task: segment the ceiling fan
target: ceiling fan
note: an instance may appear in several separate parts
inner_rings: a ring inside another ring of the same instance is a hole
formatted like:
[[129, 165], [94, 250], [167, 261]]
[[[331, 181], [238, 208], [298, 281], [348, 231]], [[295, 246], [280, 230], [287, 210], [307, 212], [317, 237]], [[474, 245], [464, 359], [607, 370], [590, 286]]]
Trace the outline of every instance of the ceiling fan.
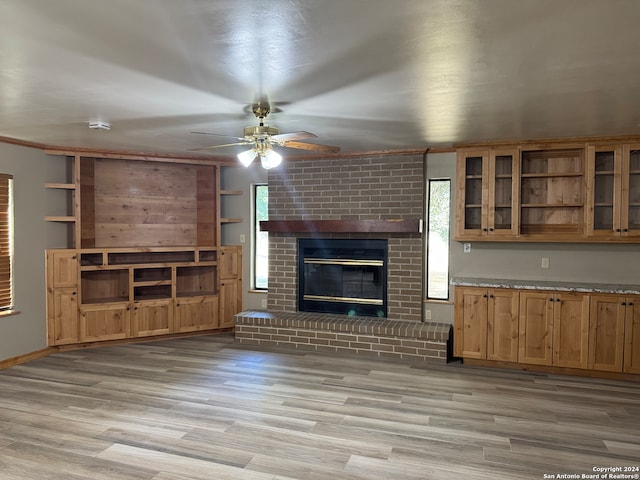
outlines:
[[243, 132], [243, 137], [233, 137], [211, 133], [194, 131], [190, 133], [228, 137], [240, 140], [233, 143], [210, 146], [191, 150], [196, 151], [240, 145], [251, 145], [251, 149], [241, 152], [237, 155], [240, 162], [247, 168], [256, 157], [260, 158], [262, 166], [266, 169], [273, 168], [279, 165], [282, 160], [282, 156], [272, 148], [279, 147], [334, 153], [339, 151], [340, 147], [302, 142], [298, 140], [318, 137], [314, 134], [304, 131], [285, 133], [280, 133], [279, 129], [263, 124], [271, 109], [269, 102], [260, 101], [251, 105], [251, 110], [259, 121], [259, 125], [244, 127]]

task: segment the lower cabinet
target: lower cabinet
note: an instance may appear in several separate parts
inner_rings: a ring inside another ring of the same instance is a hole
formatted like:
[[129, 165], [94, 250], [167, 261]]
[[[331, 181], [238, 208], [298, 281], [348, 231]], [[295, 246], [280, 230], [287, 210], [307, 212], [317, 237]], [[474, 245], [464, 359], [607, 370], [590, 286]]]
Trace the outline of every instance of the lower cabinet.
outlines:
[[49, 345], [67, 345], [85, 342], [94, 342], [202, 331], [234, 327], [234, 317], [242, 308], [242, 248], [238, 246], [212, 247], [191, 247], [92, 249], [59, 249], [46, 251], [47, 293], [47, 341]]
[[223, 279], [220, 284], [220, 319], [219, 328], [227, 328], [235, 326], [234, 315], [240, 311], [240, 306], [242, 302], [240, 287], [241, 283], [239, 279]]
[[[597, 370], [623, 372], [624, 354], [625, 320], [628, 312], [627, 299], [616, 295], [593, 295], [591, 299], [589, 340], [590, 347], [589, 354], [589, 368]], [[630, 305], [634, 302], [629, 301]]]
[[212, 296], [197, 297], [181, 298], [176, 300], [175, 311], [175, 318], [176, 332], [187, 332], [214, 329], [219, 327], [218, 316], [218, 297]]
[[130, 313], [130, 307], [128, 303], [115, 303], [111, 304], [85, 305], [80, 306], [80, 341], [84, 342], [97, 341], [112, 340], [128, 338], [131, 332]]
[[624, 359], [624, 373], [640, 374], [640, 297], [626, 298], [625, 319], [625, 336]]
[[134, 302], [131, 310], [132, 324], [132, 337], [139, 337], [168, 334], [174, 332], [174, 320], [173, 303], [171, 299], [163, 299], [159, 300], [151, 300]]
[[456, 290], [455, 296], [454, 343], [454, 354], [460, 357], [507, 361], [512, 362], [517, 361], [518, 347], [518, 291], [503, 289], [465, 288]]
[[550, 291], [539, 291], [527, 289], [492, 289], [473, 287], [456, 287], [454, 306], [454, 356], [472, 360], [488, 360], [522, 364], [621, 373], [640, 374], [640, 296], [611, 294]]
[[584, 293], [552, 292], [520, 292], [519, 352], [518, 359], [520, 363], [543, 365], [551, 365], [572, 368], [588, 368], [589, 328], [589, 295]]
[[77, 288], [58, 288], [52, 289], [48, 294], [47, 307], [48, 327], [48, 344], [61, 345], [76, 343], [79, 341], [78, 314], [78, 301]]

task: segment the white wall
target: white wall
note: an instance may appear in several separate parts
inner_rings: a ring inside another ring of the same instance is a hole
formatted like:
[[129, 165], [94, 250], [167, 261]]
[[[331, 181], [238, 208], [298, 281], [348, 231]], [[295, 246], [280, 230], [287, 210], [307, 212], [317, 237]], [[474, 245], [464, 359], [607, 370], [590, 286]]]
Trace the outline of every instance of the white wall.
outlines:
[[16, 315], [0, 317], [0, 361], [46, 348], [45, 285], [44, 251], [47, 247], [67, 247], [67, 226], [60, 224], [52, 224], [44, 221], [44, 216], [56, 214], [61, 215], [66, 213], [66, 197], [45, 191], [44, 183], [48, 181], [63, 181], [66, 174], [66, 160], [45, 155], [41, 150], [8, 144], [0, 143], [0, 172], [14, 175], [14, 292], [15, 308], [21, 312]]
[[267, 292], [258, 292], [251, 290], [252, 284], [251, 259], [251, 247], [253, 235], [252, 224], [252, 185], [259, 183], [267, 183], [267, 171], [262, 168], [259, 162], [255, 162], [247, 168], [241, 166], [235, 167], [222, 167], [221, 184], [223, 189], [232, 190], [240, 190], [244, 193], [239, 196], [227, 196], [222, 199], [222, 213], [224, 217], [243, 218], [243, 222], [228, 224], [222, 227], [222, 244], [227, 245], [240, 245], [240, 236], [244, 234], [245, 240], [243, 247], [243, 310], [262, 309], [262, 301], [267, 299]]

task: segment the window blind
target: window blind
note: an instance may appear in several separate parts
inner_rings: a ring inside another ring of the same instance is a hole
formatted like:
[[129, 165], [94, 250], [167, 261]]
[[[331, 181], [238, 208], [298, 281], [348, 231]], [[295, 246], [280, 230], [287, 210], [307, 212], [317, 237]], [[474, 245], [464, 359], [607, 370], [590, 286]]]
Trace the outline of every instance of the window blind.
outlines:
[[12, 275], [12, 240], [13, 218], [13, 205], [12, 198], [13, 176], [6, 174], [0, 174], [0, 310], [5, 310], [13, 308]]

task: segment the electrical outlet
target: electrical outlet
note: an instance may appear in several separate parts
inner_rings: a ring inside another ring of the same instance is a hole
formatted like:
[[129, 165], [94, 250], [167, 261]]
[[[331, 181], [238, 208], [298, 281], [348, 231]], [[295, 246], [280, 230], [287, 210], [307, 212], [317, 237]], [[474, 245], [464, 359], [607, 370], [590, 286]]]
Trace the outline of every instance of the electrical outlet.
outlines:
[[245, 243], [246, 239], [245, 234], [240, 234], [239, 239], [240, 243]]
[[432, 311], [430, 310], [425, 310], [425, 320], [431, 320], [432, 318]]
[[549, 269], [550, 264], [549, 262], [549, 258], [547, 257], [542, 257], [541, 262], [541, 268], [544, 269]]
[[261, 303], [262, 308], [267, 308], [267, 299], [263, 299], [262, 298]]

